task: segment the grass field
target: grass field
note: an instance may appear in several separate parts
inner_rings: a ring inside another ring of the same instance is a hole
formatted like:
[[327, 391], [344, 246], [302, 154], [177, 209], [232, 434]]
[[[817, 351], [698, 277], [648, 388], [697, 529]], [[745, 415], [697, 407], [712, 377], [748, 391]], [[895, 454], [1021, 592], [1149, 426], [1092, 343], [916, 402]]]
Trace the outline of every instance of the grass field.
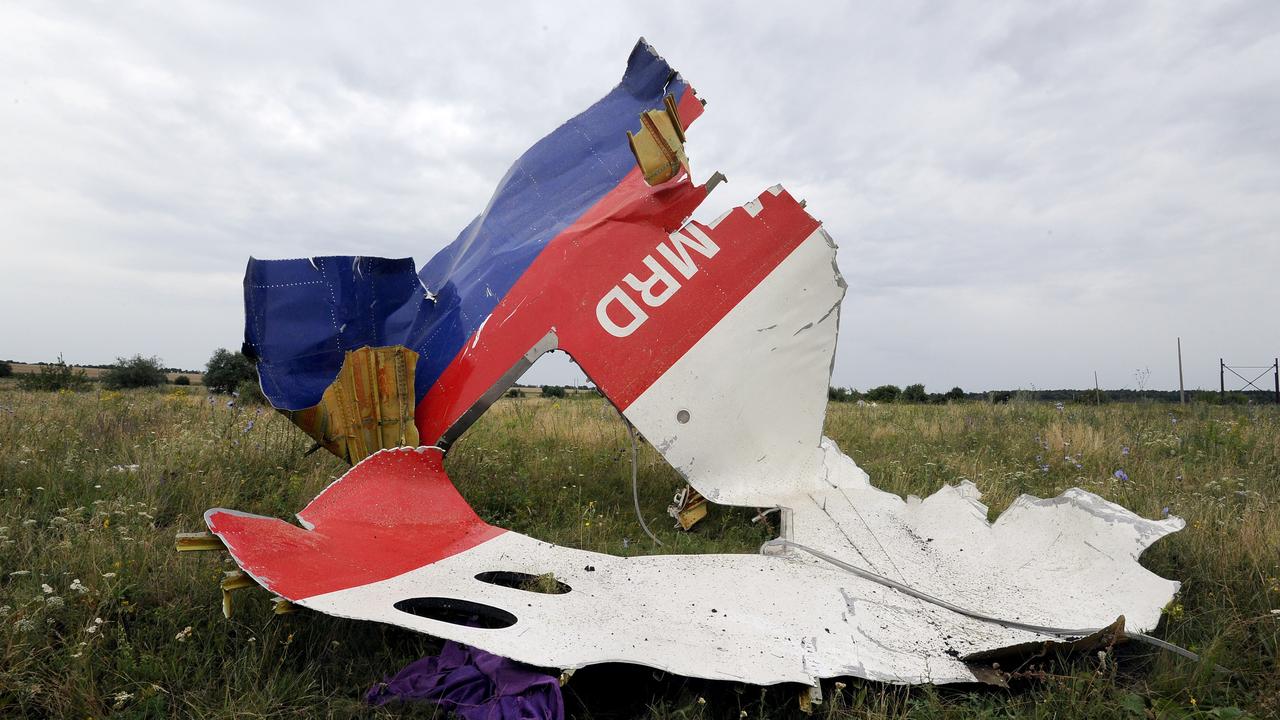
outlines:
[[[239, 591], [234, 619], [221, 617], [218, 581], [229, 560], [217, 553], [175, 554], [173, 533], [202, 529], [201, 513], [214, 505], [288, 518], [344, 469], [324, 452], [304, 457], [308, 439], [271, 410], [232, 407], [197, 390], [33, 394], [9, 385], [0, 392], [0, 717], [431, 717], [430, 706], [367, 710], [360, 698], [369, 685], [437, 647], [432, 639], [395, 629], [305, 613], [275, 617], [265, 591]], [[1004, 690], [982, 686], [902, 688], [849, 679], [829, 686], [817, 717], [1273, 717], [1280, 713], [1280, 505], [1280, 415], [1275, 408], [1131, 404], [1094, 407], [1014, 403], [1003, 405], [830, 407], [826, 431], [887, 490], [924, 495], [965, 477], [977, 483], [994, 515], [1020, 493], [1048, 496], [1077, 484], [1153, 518], [1167, 511], [1187, 518], [1188, 529], [1156, 544], [1142, 559], [1147, 568], [1185, 584], [1156, 633], [1234, 671], [1229, 675], [1142, 647], [1122, 646], [1102, 659], [1093, 654], [1049, 666], [1043, 676]], [[630, 509], [627, 437], [614, 412], [600, 400], [502, 400], [456, 445], [447, 462], [452, 478], [485, 520], [556, 543], [618, 554], [653, 553]], [[564, 688], [571, 715], [582, 717], [771, 717], [796, 715], [796, 687], [770, 689], [684, 679], [630, 666], [581, 670]], [[768, 536], [745, 509], [717, 508], [692, 534], [674, 532], [663, 514], [679, 478], [647, 447], [641, 456], [641, 492], [648, 519], [672, 552], [753, 552]]]

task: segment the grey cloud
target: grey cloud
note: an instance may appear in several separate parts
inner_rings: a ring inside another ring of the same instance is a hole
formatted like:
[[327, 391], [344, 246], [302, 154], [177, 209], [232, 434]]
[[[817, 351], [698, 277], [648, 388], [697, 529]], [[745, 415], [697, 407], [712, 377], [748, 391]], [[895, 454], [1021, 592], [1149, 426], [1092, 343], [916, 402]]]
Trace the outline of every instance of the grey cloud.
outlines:
[[[0, 242], [9, 261], [0, 303], [31, 309], [5, 321], [0, 356], [99, 362], [140, 350], [184, 366], [200, 366], [215, 346], [238, 346], [241, 314], [238, 278], [246, 258], [348, 253], [428, 258], [469, 222], [518, 153], [615, 84], [631, 44], [643, 33], [711, 103], [689, 138], [695, 175], [723, 170], [730, 178], [699, 213], [710, 218], [779, 181], [806, 200], [841, 246], [841, 268], [850, 282], [834, 381], [854, 386], [922, 381], [933, 387], [1082, 386], [1097, 368], [1107, 384], [1131, 384], [1133, 368], [1152, 367], [1152, 385], [1172, 386], [1172, 337], [1183, 335], [1190, 385], [1212, 385], [1217, 356], [1266, 360], [1280, 348], [1268, 311], [1280, 298], [1272, 276], [1280, 258], [1280, 6], [1262, 1], [1200, 6], [1056, 3], [848, 7], [841, 5], [652, 6], [273, 3], [57, 6], [23, 2], [0, 8]], [[570, 380], [573, 372], [564, 362], [535, 370], [548, 380]]]

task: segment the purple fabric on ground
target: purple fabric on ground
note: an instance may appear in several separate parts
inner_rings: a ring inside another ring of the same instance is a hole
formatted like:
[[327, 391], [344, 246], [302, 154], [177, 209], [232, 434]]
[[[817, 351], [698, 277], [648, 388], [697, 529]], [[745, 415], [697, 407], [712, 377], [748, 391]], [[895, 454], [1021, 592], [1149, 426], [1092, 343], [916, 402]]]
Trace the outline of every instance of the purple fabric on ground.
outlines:
[[366, 695], [366, 701], [374, 705], [383, 705], [393, 701], [427, 700], [435, 702], [466, 720], [564, 720], [563, 700], [557, 679], [509, 659], [458, 643], [446, 642], [438, 656], [427, 657], [411, 663], [394, 676], [372, 687]]

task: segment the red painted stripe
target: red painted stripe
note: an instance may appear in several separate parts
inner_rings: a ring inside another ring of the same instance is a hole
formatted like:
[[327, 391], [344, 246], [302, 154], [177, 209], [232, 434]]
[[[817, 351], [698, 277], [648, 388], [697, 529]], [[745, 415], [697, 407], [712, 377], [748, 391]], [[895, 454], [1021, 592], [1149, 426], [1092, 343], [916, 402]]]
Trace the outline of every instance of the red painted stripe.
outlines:
[[[556, 325], [561, 344], [614, 403], [624, 410], [718, 323], [820, 225], [786, 192], [776, 196], [767, 192], [757, 198], [764, 208], [755, 218], [739, 207], [714, 228], [695, 222], [719, 247], [719, 252], [710, 259], [692, 253], [699, 270], [690, 280], [672, 271], [681, 288], [657, 308], [643, 307], [650, 316], [633, 334], [621, 339], [606, 333], [595, 317], [596, 302], [604, 293], [595, 289], [579, 312], [570, 313]], [[621, 280], [628, 271], [643, 281], [650, 274], [642, 261], [645, 255], [651, 255], [670, 270], [669, 263], [653, 250], [658, 241], [666, 241], [666, 235], [638, 231], [611, 233], [608, 243], [634, 243], [637, 250], [621, 260], [604, 292], [616, 284], [630, 290]]]
[[[705, 198], [705, 189], [681, 178], [650, 188], [637, 169], [543, 250], [417, 406], [416, 421], [423, 442], [435, 442], [538, 341], [554, 328], [562, 349], [570, 353], [608, 398], [624, 410], [819, 226], [788, 194], [764, 193], [759, 199], [763, 209], [755, 218], [739, 207], [713, 229], [695, 222], [721, 249], [712, 259], [693, 254], [699, 272], [685, 280], [656, 251]], [[649, 254], [671, 271], [682, 287], [658, 308], [645, 308], [651, 317], [629, 337], [617, 338], [605, 332], [595, 317], [599, 300], [630, 273], [642, 280], [651, 275], [644, 262]], [[686, 124], [701, 114], [702, 106], [689, 91], [680, 101], [680, 112]]]
[[314, 529], [308, 530], [277, 519], [214, 509], [205, 514], [210, 530], [222, 539], [240, 566], [269, 590], [292, 601], [387, 579], [470, 549], [505, 532], [483, 522], [459, 494], [442, 467], [440, 451], [404, 449], [380, 452], [363, 460], [313, 500], [298, 516]]

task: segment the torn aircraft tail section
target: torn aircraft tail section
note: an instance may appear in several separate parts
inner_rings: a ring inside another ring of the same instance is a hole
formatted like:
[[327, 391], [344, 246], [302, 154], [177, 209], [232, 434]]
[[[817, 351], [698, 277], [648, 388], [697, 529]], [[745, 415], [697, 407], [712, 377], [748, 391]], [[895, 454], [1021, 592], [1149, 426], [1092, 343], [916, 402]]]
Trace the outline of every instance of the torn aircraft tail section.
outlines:
[[[1021, 498], [992, 525], [972, 484], [945, 487], [922, 501], [877, 490], [854, 462], [821, 434], [845, 284], [835, 265], [836, 244], [799, 201], [778, 185], [709, 224], [690, 219], [710, 189], [691, 180], [684, 135], [703, 108], [690, 86], [642, 40], [616, 89], [529, 149], [504, 177], [485, 211], [419, 272], [411, 260], [347, 257], [250, 262], [245, 281], [247, 347], [258, 358], [265, 394], [354, 467], [299, 513], [300, 526], [228, 510], [210, 510], [205, 520], [247, 574], [286, 600], [333, 615], [393, 623], [536, 665], [572, 668], [599, 662], [630, 661], [686, 675], [768, 684], [850, 675], [892, 682], [956, 682], [976, 679], [963, 658], [1011, 646], [1061, 638], [1041, 625], [1104, 629], [1121, 616], [1137, 631], [1154, 627], [1178, 583], [1154, 576], [1136, 561], [1146, 546], [1181, 527], [1180, 519], [1146, 520], [1091, 493], [1074, 489], [1053, 500]], [[553, 348], [568, 351], [605, 396], [706, 499], [722, 504], [781, 508], [782, 538], [759, 555], [673, 555], [624, 558], [557, 546], [483, 523], [456, 492], [440, 461], [449, 444], [541, 354]], [[544, 594], [494, 579], [549, 574], [565, 589]], [[955, 610], [977, 606], [1017, 622], [1003, 624]], [[482, 617], [480, 628], [458, 622], [460, 614]], [[406, 429], [410, 393], [415, 440]], [[429, 447], [384, 449], [400, 441]]]

